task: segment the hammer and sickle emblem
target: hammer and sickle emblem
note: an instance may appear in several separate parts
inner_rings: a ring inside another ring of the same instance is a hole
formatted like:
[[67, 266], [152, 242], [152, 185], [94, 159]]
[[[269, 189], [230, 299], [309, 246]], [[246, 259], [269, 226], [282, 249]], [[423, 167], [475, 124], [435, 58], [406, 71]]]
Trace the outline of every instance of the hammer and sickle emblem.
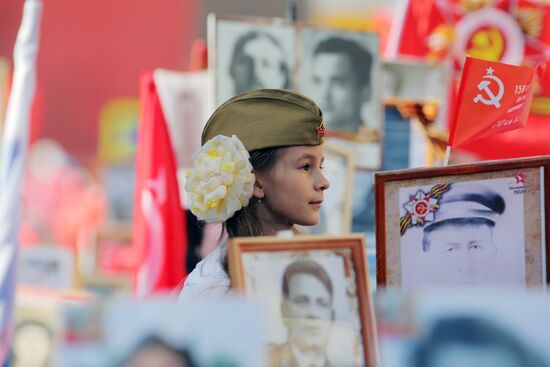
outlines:
[[[480, 91], [485, 93], [479, 93], [473, 100], [475, 103], [480, 102], [486, 105], [493, 105], [497, 108], [500, 108], [500, 100], [502, 99], [504, 92], [504, 86], [500, 78], [492, 75], [493, 70], [490, 67], [487, 71], [487, 75], [483, 76], [483, 79], [490, 79], [488, 80], [483, 80], [476, 86]], [[489, 87], [491, 84], [491, 80], [496, 82], [498, 87], [498, 91], [495, 95]]]

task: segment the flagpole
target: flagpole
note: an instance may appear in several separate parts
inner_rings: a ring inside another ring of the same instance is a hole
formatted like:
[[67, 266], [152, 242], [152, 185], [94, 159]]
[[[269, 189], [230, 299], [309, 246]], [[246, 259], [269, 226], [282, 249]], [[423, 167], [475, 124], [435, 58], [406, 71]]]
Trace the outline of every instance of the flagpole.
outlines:
[[447, 146], [445, 155], [444, 164], [443, 164], [445, 167], [449, 165], [448, 164], [450, 156], [451, 150], [451, 146]]
[[0, 319], [0, 365], [6, 361], [8, 356], [14, 311], [14, 297], [16, 282], [15, 273], [19, 234], [19, 222], [21, 210], [21, 198], [27, 149], [31, 109], [36, 87], [36, 63], [39, 40], [39, 28], [42, 10], [42, 2], [38, 0], [25, 0], [23, 7], [23, 14], [21, 24], [18, 31], [13, 53], [14, 64], [13, 69], [13, 79], [6, 111], [4, 129], [0, 146], [0, 281], [0, 308], [2, 315]]

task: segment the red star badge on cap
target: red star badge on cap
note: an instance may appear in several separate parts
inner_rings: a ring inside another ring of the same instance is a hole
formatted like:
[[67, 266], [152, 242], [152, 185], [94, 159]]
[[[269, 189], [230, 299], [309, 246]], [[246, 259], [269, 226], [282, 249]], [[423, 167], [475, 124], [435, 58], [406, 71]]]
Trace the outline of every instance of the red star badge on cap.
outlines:
[[320, 126], [316, 128], [317, 132], [317, 136], [320, 138], [321, 137], [325, 137], [327, 132], [327, 131], [323, 124], [320, 125]]

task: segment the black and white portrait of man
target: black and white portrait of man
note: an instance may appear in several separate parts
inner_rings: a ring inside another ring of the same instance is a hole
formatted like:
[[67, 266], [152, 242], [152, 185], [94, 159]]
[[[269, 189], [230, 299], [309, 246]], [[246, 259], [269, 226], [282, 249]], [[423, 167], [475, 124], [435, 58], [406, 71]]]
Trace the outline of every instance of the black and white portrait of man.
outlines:
[[399, 190], [400, 207], [402, 284], [404, 289], [413, 289], [429, 286], [460, 287], [471, 287], [495, 285], [525, 286], [525, 231], [523, 194], [514, 190], [512, 184], [515, 178], [511, 177], [426, 186], [405, 188]]
[[269, 367], [304, 366], [360, 366], [364, 364], [364, 354], [361, 334], [359, 308], [354, 271], [341, 254], [330, 250], [312, 250], [297, 252], [281, 251], [277, 253], [269, 252], [260, 252], [243, 255], [246, 290], [245, 294], [260, 301], [265, 305], [269, 318], [267, 337], [269, 345]]
[[378, 36], [374, 33], [331, 30], [316, 28], [305, 28], [300, 32], [301, 50], [300, 86], [304, 93], [312, 98], [320, 107], [323, 112], [326, 126], [329, 131], [329, 137], [347, 147], [357, 151], [355, 156], [357, 165], [364, 168], [378, 168], [381, 163], [380, 133], [382, 126], [382, 105], [379, 85], [381, 73], [379, 55]]

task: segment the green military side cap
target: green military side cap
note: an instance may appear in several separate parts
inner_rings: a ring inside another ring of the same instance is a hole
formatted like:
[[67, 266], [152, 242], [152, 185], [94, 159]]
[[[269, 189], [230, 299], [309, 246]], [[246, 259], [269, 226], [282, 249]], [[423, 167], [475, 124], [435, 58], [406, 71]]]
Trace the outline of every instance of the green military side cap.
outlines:
[[298, 93], [284, 90], [272, 89], [260, 89], [243, 93], [228, 100], [215, 111], [208, 121], [203, 131], [202, 138], [202, 145], [212, 138], [218, 135], [230, 136], [235, 135], [241, 140], [248, 151], [281, 146], [316, 145], [323, 143], [326, 132], [323, 123], [322, 113], [318, 106], [310, 99]]

